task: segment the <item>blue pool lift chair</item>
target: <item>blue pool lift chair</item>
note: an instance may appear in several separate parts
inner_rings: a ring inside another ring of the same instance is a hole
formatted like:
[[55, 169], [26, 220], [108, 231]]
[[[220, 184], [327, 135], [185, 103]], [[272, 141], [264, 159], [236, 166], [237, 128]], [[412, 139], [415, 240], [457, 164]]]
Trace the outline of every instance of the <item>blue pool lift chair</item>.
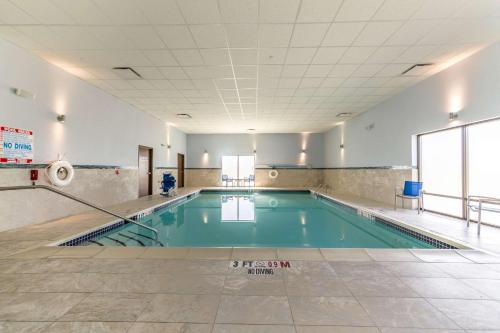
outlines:
[[403, 209], [404, 206], [404, 199], [417, 200], [418, 202], [418, 215], [423, 209], [423, 183], [414, 181], [405, 181], [403, 189], [399, 188], [395, 188], [394, 208], [396, 211], [397, 207], [397, 198], [401, 198], [401, 203]]

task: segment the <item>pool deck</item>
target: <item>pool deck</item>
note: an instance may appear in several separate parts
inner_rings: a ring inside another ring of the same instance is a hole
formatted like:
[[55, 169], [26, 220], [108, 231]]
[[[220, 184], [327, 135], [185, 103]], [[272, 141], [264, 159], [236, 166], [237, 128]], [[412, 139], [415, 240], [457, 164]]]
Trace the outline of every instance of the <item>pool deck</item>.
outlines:
[[[46, 245], [115, 220], [99, 212], [89, 212], [53, 221], [0, 233], [0, 332], [138, 332], [293, 333], [339, 333], [500, 332], [500, 257], [476, 250], [340, 249], [299, 249], [181, 248], [55, 247]], [[334, 195], [336, 199], [400, 220], [488, 251], [500, 253], [500, 230], [485, 226], [479, 239], [474, 226], [467, 230], [462, 221], [428, 213], [418, 215], [415, 211], [403, 210], [393, 211], [390, 207], [356, 198]], [[272, 275], [250, 275], [246, 268], [234, 268], [230, 265], [233, 260], [281, 260], [290, 262], [290, 268], [277, 268]], [[132, 215], [136, 212], [172, 200], [159, 196], [152, 196], [109, 207], [124, 215]], [[185, 195], [199, 189], [182, 189], [178, 195]]]

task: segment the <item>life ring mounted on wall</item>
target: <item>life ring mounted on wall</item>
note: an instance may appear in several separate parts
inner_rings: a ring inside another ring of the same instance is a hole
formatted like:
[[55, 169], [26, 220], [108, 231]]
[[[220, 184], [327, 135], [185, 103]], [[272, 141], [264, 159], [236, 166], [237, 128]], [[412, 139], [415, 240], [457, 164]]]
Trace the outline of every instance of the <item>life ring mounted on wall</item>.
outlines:
[[61, 160], [50, 163], [46, 169], [46, 174], [51, 184], [57, 186], [62, 187], [66, 186], [70, 184], [74, 176], [74, 169], [72, 165], [67, 161]]
[[269, 178], [274, 179], [275, 179], [279, 176], [279, 172], [275, 169], [273, 169], [269, 171]]

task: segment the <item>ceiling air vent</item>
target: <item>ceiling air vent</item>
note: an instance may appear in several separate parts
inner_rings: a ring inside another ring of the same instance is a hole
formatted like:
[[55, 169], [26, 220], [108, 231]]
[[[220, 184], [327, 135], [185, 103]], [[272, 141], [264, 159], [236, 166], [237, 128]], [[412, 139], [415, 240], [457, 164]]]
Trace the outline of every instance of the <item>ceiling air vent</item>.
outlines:
[[419, 63], [413, 65], [401, 73], [401, 75], [419, 75], [429, 70], [430, 66], [432, 66], [435, 64], [431, 63]]
[[341, 112], [343, 113], [339, 113], [335, 116], [338, 118], [350, 117], [353, 114], [350, 112]]
[[130, 67], [112, 67], [113, 70], [120, 78], [125, 79], [135, 79], [139, 78], [142, 79], [142, 77], [137, 71]]
[[181, 119], [191, 119], [192, 117], [191, 115], [184, 113], [180, 113], [176, 114], [177, 117]]

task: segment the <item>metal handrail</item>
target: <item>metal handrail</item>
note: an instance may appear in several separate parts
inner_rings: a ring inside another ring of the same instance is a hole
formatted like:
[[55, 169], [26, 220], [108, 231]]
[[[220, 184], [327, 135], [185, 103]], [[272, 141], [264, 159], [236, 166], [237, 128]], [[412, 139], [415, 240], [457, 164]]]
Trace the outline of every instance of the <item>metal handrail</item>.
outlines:
[[121, 216], [106, 209], [102, 208], [84, 200], [69, 194], [46, 185], [27, 185], [25, 186], [12, 186], [0, 187], [0, 191], [20, 190], [35, 189], [43, 189], [55, 193], [83, 204], [118, 218], [122, 219], [127, 222], [149, 230], [153, 232], [155, 236], [155, 241], [158, 242], [158, 236], [159, 234], [157, 229], [148, 226], [140, 223], [128, 218]]
[[[500, 209], [484, 207], [483, 208], [483, 204], [487, 204], [500, 205], [500, 199], [491, 197], [481, 196], [477, 196], [469, 195], [466, 200], [467, 212], [467, 227], [469, 227], [470, 221], [470, 210], [478, 212], [478, 219], [477, 234], [480, 235], [481, 223], [481, 214], [483, 210], [493, 212], [500, 213]], [[472, 204], [471, 202], [477, 202], [477, 206]]]

